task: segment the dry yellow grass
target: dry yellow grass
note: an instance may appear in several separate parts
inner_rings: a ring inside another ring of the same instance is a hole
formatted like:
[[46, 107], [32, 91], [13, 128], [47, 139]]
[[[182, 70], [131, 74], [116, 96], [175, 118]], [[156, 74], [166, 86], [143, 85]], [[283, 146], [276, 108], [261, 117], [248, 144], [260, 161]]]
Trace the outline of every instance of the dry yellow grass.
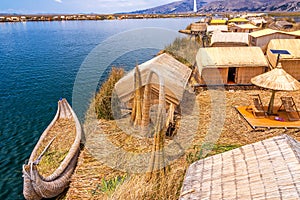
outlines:
[[48, 176], [52, 174], [59, 166], [65, 157], [68, 153], [71, 146], [74, 142], [76, 136], [75, 123], [72, 119], [59, 119], [50, 130], [47, 135], [45, 139], [43, 140], [41, 145], [37, 152], [37, 156], [40, 155], [45, 148], [54, 137], [55, 138], [50, 146], [43, 156], [40, 163], [37, 166], [39, 173], [44, 176]]
[[[72, 178], [72, 181], [66, 199], [165, 199], [178, 199], [182, 182], [187, 168], [190, 164], [189, 155], [196, 155], [204, 141], [213, 141], [217, 138], [216, 146], [239, 146], [252, 143], [285, 133], [300, 141], [300, 131], [297, 129], [283, 130], [285, 129], [265, 129], [253, 130], [241, 116], [237, 112], [234, 107], [241, 105], [246, 106], [251, 104], [249, 94], [258, 93], [261, 95], [263, 104], [267, 105], [272, 92], [265, 90], [242, 90], [232, 91], [212, 90], [203, 90], [198, 94], [196, 99], [199, 105], [199, 122], [198, 129], [194, 136], [192, 143], [182, 156], [177, 159], [167, 167], [166, 174], [158, 179], [148, 179], [147, 174], [136, 174], [123, 172], [110, 167], [93, 157], [86, 148], [82, 152], [79, 158], [78, 166]], [[115, 145], [128, 151], [137, 152], [148, 152], [151, 148], [153, 143], [153, 139], [136, 137], [125, 133], [120, 129], [114, 121], [102, 121], [97, 121], [96, 126], [100, 128], [111, 142]], [[107, 180], [117, 176], [127, 174], [127, 177], [124, 183], [116, 188], [115, 192], [110, 196], [100, 191], [94, 192], [98, 185], [104, 177]], [[277, 92], [274, 105], [280, 105], [280, 96], [293, 96], [298, 108], [300, 105], [299, 92], [285, 93], [287, 92]], [[214, 108], [220, 111], [218, 115], [224, 115], [224, 124], [220, 124], [220, 119], [212, 117]], [[212, 99], [209, 97], [219, 96], [225, 95], [225, 99]], [[189, 127], [194, 124], [186, 124], [182, 123], [179, 125]], [[220, 107], [223, 101], [225, 103], [223, 112]], [[219, 138], [217, 131], [221, 126]], [[168, 139], [166, 144], [172, 141]], [[211, 138], [206, 134], [210, 133]]]

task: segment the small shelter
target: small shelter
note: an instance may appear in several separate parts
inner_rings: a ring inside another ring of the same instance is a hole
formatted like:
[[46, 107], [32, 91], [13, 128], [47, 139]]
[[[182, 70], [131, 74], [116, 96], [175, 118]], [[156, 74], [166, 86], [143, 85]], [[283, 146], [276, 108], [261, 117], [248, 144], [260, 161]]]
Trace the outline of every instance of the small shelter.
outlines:
[[263, 73], [268, 68], [268, 64], [262, 51], [259, 47], [212, 47], [208, 48], [200, 48], [198, 52], [196, 57], [198, 70], [201, 77], [200, 80], [200, 84], [214, 85], [217, 84], [225, 84], [229, 83], [234, 84], [250, 84], [251, 78]]
[[191, 34], [194, 35], [200, 35], [204, 33], [206, 33], [207, 28], [207, 24], [205, 23], [192, 23], [191, 26]]
[[211, 44], [209, 44], [213, 47], [226, 47], [243, 46], [249, 46], [248, 35], [248, 33], [243, 33], [225, 32], [215, 31], [212, 36], [211, 39]]
[[[164, 53], [146, 62], [139, 65], [139, 68], [141, 76], [141, 85], [143, 88], [146, 84], [147, 78], [149, 71], [154, 70], [159, 71], [160, 75], [164, 78], [165, 90], [165, 94], [166, 102], [170, 104], [179, 105], [180, 101], [182, 100], [183, 94], [188, 82], [188, 80], [192, 72], [192, 70], [168, 54]], [[125, 103], [130, 108], [133, 99], [133, 95], [135, 91], [134, 82], [134, 69], [125, 76], [117, 82], [114, 89], [116, 94], [122, 103]], [[159, 94], [159, 81], [158, 77], [154, 76], [151, 80], [151, 94], [153, 98], [151, 100], [157, 105]]]
[[229, 151], [199, 160], [190, 165], [186, 173], [181, 190], [179, 200], [198, 199], [291, 199], [299, 199], [300, 183], [300, 143], [288, 135], [281, 135], [252, 144], [246, 145], [242, 147]]
[[250, 33], [254, 31], [259, 29], [260, 28], [252, 24], [233, 24], [229, 27], [229, 31], [236, 32], [241, 32]]
[[287, 32], [277, 30], [269, 29], [262, 29], [264, 30], [260, 30], [252, 32], [249, 35], [249, 41], [251, 46], [258, 46], [264, 49], [266, 49], [267, 45], [271, 39], [295, 39], [296, 37], [296, 36]]
[[275, 67], [277, 59], [277, 55], [272, 54], [269, 49], [274, 49], [281, 50], [283, 49], [288, 51], [291, 55], [280, 55], [279, 61], [281, 64], [283, 69], [288, 73], [298, 80], [300, 80], [300, 40], [298, 39], [274, 39], [269, 42], [267, 49], [267, 57], [272, 67]]
[[257, 76], [251, 79], [251, 82], [256, 85], [260, 87], [266, 88], [272, 90], [272, 94], [268, 108], [268, 112], [269, 114], [273, 114], [273, 107], [275, 95], [275, 92], [280, 91], [295, 91], [300, 89], [300, 83], [294, 78], [283, 70], [280, 64], [278, 66], [270, 71], [263, 74]]

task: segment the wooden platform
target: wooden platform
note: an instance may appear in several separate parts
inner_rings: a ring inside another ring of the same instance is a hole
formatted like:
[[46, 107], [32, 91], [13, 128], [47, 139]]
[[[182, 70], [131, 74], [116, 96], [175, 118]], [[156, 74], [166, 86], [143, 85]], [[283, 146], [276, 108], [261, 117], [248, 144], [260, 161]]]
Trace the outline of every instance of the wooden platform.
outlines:
[[[249, 124], [252, 128], [256, 129], [257, 128], [270, 128], [268, 129], [275, 128], [283, 128], [287, 129], [289, 128], [293, 129], [297, 128], [300, 129], [300, 121], [289, 121], [287, 116], [285, 112], [283, 111], [278, 111], [277, 113], [278, 107], [274, 107], [274, 112], [276, 115], [269, 116], [264, 118], [256, 118], [252, 113], [251, 109], [246, 109], [249, 107], [245, 106], [239, 106], [234, 108], [238, 109], [237, 110]], [[278, 119], [278, 118], [282, 120], [278, 120]], [[267, 108], [264, 109], [267, 110]]]

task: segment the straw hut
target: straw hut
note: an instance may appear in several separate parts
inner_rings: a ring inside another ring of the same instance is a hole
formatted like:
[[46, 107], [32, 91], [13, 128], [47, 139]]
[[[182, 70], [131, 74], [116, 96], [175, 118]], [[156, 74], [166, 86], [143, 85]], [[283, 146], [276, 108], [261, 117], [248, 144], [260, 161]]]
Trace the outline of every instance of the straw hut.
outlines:
[[279, 61], [281, 64], [283, 69], [288, 73], [298, 80], [300, 80], [300, 40], [298, 39], [274, 39], [269, 42], [267, 49], [267, 57], [272, 67], [275, 67], [277, 59], [277, 55], [271, 53], [270, 50], [271, 49], [285, 50], [289, 51], [290, 55], [280, 55]]
[[248, 33], [243, 33], [225, 32], [215, 31], [212, 36], [211, 38], [211, 42], [210, 46], [215, 47], [225, 47], [242, 46], [248, 46], [249, 44], [248, 37]]
[[287, 135], [282, 135], [252, 144], [247, 145], [230, 151], [200, 160], [192, 164], [188, 169], [184, 179], [179, 200], [198, 199], [284, 199], [286, 200], [299, 199], [300, 183], [300, 143]]
[[287, 32], [277, 30], [269, 29], [265, 29], [261, 30], [255, 31], [249, 34], [249, 41], [251, 46], [258, 46], [264, 49], [266, 49], [267, 44], [268, 44], [271, 39], [295, 39], [296, 37], [296, 36]]
[[229, 31], [236, 32], [241, 32], [250, 33], [259, 29], [260, 28], [252, 24], [233, 24], [229, 27]]
[[206, 32], [207, 26], [207, 24], [205, 23], [192, 23], [191, 26], [191, 34], [194, 35], [199, 35]]
[[[191, 74], [192, 70], [168, 54], [164, 53], [140, 65], [139, 66], [141, 77], [141, 85], [143, 90], [146, 84], [147, 78], [149, 71], [154, 70], [159, 71], [163, 79], [164, 77], [165, 89], [165, 97], [168, 104], [172, 103], [175, 105], [179, 105], [182, 99], [185, 88], [187, 86], [188, 80]], [[117, 82], [114, 89], [116, 94], [121, 102], [125, 104], [128, 108], [132, 107], [133, 95], [135, 91], [134, 82], [134, 69], [125, 76]], [[158, 104], [159, 90], [159, 80], [157, 76], [153, 76], [151, 80], [151, 105]]]
[[199, 72], [201, 79], [200, 84], [214, 85], [215, 84], [250, 84], [251, 78], [256, 76], [265, 72], [266, 68], [268, 68], [268, 64], [265, 58], [263, 53], [259, 47], [211, 47], [209, 48], [200, 48], [197, 55], [197, 64]]

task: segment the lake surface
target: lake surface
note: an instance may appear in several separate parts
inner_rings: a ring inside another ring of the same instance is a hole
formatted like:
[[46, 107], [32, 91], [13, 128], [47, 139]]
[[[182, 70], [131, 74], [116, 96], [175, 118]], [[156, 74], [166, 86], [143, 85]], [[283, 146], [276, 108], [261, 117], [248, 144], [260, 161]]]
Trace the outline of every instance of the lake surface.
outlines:
[[[151, 19], [129, 20], [95, 21], [43, 22], [11, 23], [0, 23], [0, 147], [0, 199], [23, 199], [22, 190], [22, 165], [29, 156], [40, 135], [54, 117], [57, 107], [57, 102], [60, 97], [65, 97], [71, 104], [74, 83], [79, 70], [87, 57], [93, 49], [113, 36], [129, 30], [140, 29], [147, 27], [157, 27], [177, 31], [185, 28], [188, 24], [198, 20], [195, 18], [180, 18], [176, 19]], [[106, 77], [111, 65], [121, 66], [128, 70], [134, 67], [136, 63], [140, 63], [150, 59], [157, 53], [159, 49], [144, 45], [148, 48], [138, 49], [127, 52], [113, 61], [109, 66], [99, 66], [100, 75], [99, 82], [103, 81]], [[87, 102], [80, 102], [84, 104], [81, 109], [75, 110], [82, 122]], [[107, 55], [121, 47], [115, 45], [108, 49]], [[167, 45], [170, 41], [162, 40], [161, 46]], [[91, 98], [92, 94], [88, 93], [85, 98]]]

